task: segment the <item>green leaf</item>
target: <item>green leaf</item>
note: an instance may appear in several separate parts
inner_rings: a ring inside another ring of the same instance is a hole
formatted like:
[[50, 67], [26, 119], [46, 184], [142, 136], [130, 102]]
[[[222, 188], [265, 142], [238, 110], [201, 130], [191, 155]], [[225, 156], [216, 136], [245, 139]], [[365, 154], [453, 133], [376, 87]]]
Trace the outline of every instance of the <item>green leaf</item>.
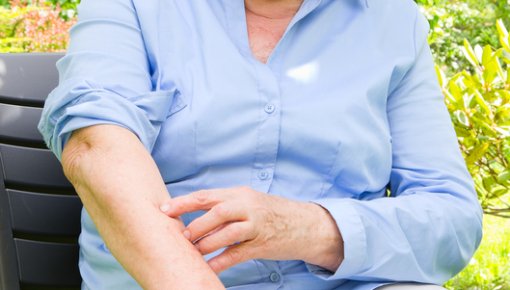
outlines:
[[504, 183], [510, 181], [510, 169], [504, 171], [498, 175], [497, 179], [499, 183]]
[[500, 41], [500, 44], [508, 51], [510, 51], [510, 46], [508, 40], [508, 36], [509, 38], [508, 32], [502, 20], [503, 19], [498, 19], [496, 23], [496, 27], [498, 32], [498, 36]]
[[[466, 109], [474, 109], [476, 108], [478, 104], [475, 97], [475, 93], [474, 93], [467, 96], [467, 105]], [[477, 92], [476, 90], [475, 92]]]
[[475, 52], [470, 44], [467, 39], [464, 39], [463, 51], [465, 56], [467, 59], [473, 66], [478, 68], [480, 64], [476, 56]]
[[[501, 124], [502, 124], [510, 122], [510, 104], [506, 104], [502, 106], [501, 106], [496, 109], [496, 113], [494, 119], [496, 123]], [[504, 124], [503, 126], [500, 127], [504, 127]]]
[[485, 114], [491, 119], [493, 118], [493, 114], [487, 103], [485, 101], [482, 95], [477, 91], [475, 91], [474, 94], [474, 99], [478, 105], [479, 105], [483, 112]]
[[506, 79], [505, 71], [504, 71], [500, 61], [500, 56], [496, 56], [496, 54], [500, 54], [502, 51], [501, 49], [497, 51], [493, 57], [495, 65], [497, 69], [497, 74], [499, 78], [499, 81], [502, 81]]
[[466, 158], [466, 162], [468, 165], [472, 165], [481, 158], [482, 158], [485, 153], [488, 149], [490, 145], [488, 142], [484, 142], [475, 147], [468, 155]]
[[472, 132], [464, 127], [457, 126], [456, 125], [455, 130], [457, 137], [468, 138], [469, 138], [473, 137]]
[[483, 73], [484, 89], [486, 90], [490, 90], [492, 85], [498, 74], [498, 63], [494, 61], [490, 62], [488, 62], [484, 67]]
[[508, 32], [502, 19], [498, 19], [496, 22], [496, 27], [499, 35], [506, 38], [507, 36], [508, 38]]
[[506, 84], [509, 88], [510, 86], [510, 67], [507, 67], [506, 76]]
[[474, 124], [476, 124], [476, 128], [481, 129], [481, 130], [485, 135], [493, 138], [497, 138], [498, 137], [498, 133], [493, 129], [491, 124], [489, 124], [483, 120], [480, 119], [474, 116], [471, 118]]
[[[445, 101], [449, 108], [451, 107], [456, 109], [460, 109], [463, 107], [458, 107], [458, 104], [453, 96], [449, 91], [445, 90], [444, 89], [443, 93], [445, 96]], [[452, 110], [451, 110], [449, 111], [454, 111]]]
[[[501, 98], [501, 105], [499, 106], [506, 104], [506, 103], [510, 103], [510, 91], [502, 90], [500, 90], [495, 93]], [[507, 73], [510, 75], [510, 72]], [[509, 85], [510, 87], [510, 84]]]
[[459, 104], [460, 106], [458, 107], [464, 107], [464, 103], [462, 90], [460, 88], [455, 82], [449, 82], [448, 85], [448, 90], [449, 92], [452, 96], [455, 102]]
[[488, 177], [483, 178], [482, 182], [485, 189], [490, 192], [492, 193], [492, 189], [495, 184], [496, 184], [496, 180], [491, 176], [486, 176]]
[[490, 45], [485, 45], [487, 46], [484, 46], [482, 54], [482, 64], [483, 66], [487, 66], [492, 59], [492, 49]]
[[436, 74], [438, 78], [439, 83], [441, 87], [445, 87], [444, 86], [446, 82], [446, 78], [443, 72], [438, 65], [435, 65], [435, 68]]
[[460, 110], [458, 110], [454, 112], [454, 116], [455, 116], [459, 123], [467, 127], [471, 126], [470, 125], [469, 119], [465, 112]]
[[463, 71], [461, 80], [462, 82], [466, 87], [474, 90], [475, 89], [479, 89], [483, 87], [482, 83], [480, 81], [476, 75], [472, 75], [465, 71]]
[[495, 198], [499, 197], [510, 192], [508, 189], [504, 187], [499, 185], [496, 185], [491, 188], [491, 195], [494, 199]]

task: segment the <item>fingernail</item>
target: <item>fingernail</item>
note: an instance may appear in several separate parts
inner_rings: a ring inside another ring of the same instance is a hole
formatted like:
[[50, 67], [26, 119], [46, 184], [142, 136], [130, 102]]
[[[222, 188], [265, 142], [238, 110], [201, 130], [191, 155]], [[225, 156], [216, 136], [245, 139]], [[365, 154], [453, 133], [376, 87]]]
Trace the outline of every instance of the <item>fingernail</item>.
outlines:
[[186, 230], [183, 232], [184, 237], [189, 240], [190, 240], [191, 236], [191, 235], [190, 231]]
[[161, 211], [166, 213], [167, 212], [170, 210], [170, 205], [166, 204], [164, 204], [160, 206], [160, 209]]

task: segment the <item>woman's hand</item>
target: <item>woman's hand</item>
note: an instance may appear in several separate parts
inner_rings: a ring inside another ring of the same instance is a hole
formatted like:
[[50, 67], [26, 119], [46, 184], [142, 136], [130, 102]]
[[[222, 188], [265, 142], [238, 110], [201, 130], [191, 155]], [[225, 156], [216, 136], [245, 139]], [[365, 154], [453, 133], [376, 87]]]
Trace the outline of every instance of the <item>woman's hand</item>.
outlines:
[[185, 213], [201, 210], [208, 212], [191, 222], [183, 233], [196, 247], [203, 255], [208, 254], [227, 246], [225, 251], [207, 262], [217, 274], [239, 263], [252, 259], [293, 260], [301, 260], [333, 271], [337, 269], [343, 259], [343, 242], [335, 222], [328, 212], [317, 204], [294, 201], [276, 196], [258, 192], [247, 187], [225, 189], [203, 190], [169, 200], [160, 206], [161, 210], [169, 216], [175, 218]]

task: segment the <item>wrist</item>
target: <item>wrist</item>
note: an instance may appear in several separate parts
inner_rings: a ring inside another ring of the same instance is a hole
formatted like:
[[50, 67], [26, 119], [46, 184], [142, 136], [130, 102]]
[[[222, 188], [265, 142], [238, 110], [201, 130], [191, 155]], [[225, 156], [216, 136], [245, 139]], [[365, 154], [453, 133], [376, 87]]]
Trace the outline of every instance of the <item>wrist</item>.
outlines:
[[310, 248], [309, 255], [304, 261], [311, 264], [321, 267], [333, 272], [337, 270], [344, 258], [344, 253], [343, 240], [341, 234], [335, 221], [328, 210], [317, 204], [313, 203], [306, 203], [312, 218], [309, 220], [311, 221], [310, 240], [308, 247]]

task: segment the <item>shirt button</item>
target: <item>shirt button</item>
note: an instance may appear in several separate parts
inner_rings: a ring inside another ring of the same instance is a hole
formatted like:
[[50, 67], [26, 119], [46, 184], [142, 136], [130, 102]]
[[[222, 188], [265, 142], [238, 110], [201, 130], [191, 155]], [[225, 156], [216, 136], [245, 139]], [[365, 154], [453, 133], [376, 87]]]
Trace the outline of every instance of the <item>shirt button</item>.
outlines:
[[279, 281], [280, 279], [280, 275], [278, 273], [274, 272], [272, 272], [269, 277], [271, 281], [275, 283]]
[[276, 108], [275, 105], [271, 104], [267, 104], [264, 109], [266, 113], [270, 114], [274, 112]]
[[260, 171], [258, 174], [258, 178], [261, 180], [266, 180], [269, 176], [268, 172], [264, 170]]

